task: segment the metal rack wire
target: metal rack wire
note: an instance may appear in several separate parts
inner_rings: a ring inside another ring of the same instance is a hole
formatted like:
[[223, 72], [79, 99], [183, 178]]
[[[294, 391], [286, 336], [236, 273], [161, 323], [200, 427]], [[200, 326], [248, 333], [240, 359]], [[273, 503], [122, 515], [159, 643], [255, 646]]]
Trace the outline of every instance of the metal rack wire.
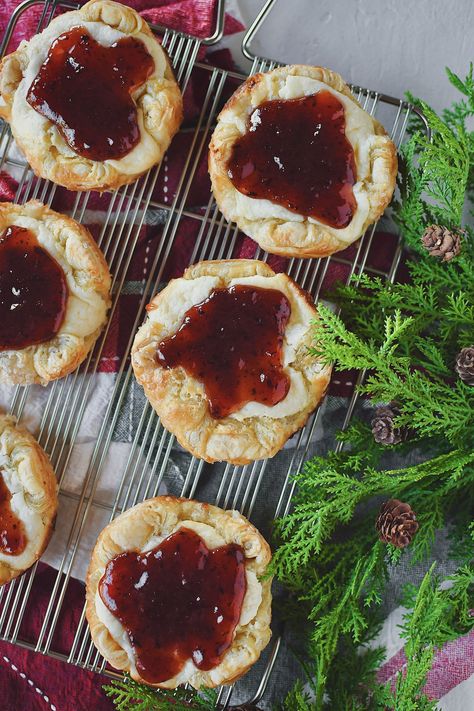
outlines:
[[[183, 92], [195, 72], [204, 73], [207, 87], [199, 116], [196, 120], [174, 197], [169, 204], [157, 201], [153, 194], [162, 166], [156, 167], [134, 184], [121, 188], [112, 195], [98, 239], [113, 274], [113, 302], [108, 324], [85, 364], [67, 378], [50, 384], [37, 438], [51, 458], [60, 486], [60, 500], [74, 501], [75, 511], [68, 535], [63, 542], [63, 555], [51, 585], [50, 596], [38, 631], [26, 634], [25, 627], [34, 604], [34, 586], [38, 565], [8, 586], [0, 588], [0, 638], [92, 670], [113, 674], [93, 646], [83, 611], [77, 625], [73, 641], [68, 649], [60, 648], [56, 639], [75, 559], [85, 532], [89, 526], [92, 505], [107, 510], [110, 520], [130, 506], [158, 493], [176, 440], [161, 425], [150, 405], [146, 404], [139, 419], [123, 469], [118, 475], [114, 501], [103, 501], [96, 494], [115, 428], [133, 379], [129, 358], [131, 343], [144, 314], [144, 308], [161, 283], [182, 221], [189, 220], [198, 227], [190, 262], [232, 257], [240, 238], [236, 227], [228, 223], [219, 212], [211, 196], [203, 209], [195, 210], [188, 200], [199, 163], [206, 151], [216, 116], [227, 93], [246, 77], [197, 61], [200, 46], [217, 44], [223, 33], [224, 0], [218, 0], [215, 31], [207, 38], [199, 39], [158, 26], [154, 27], [169, 55]], [[160, 237], [155, 242], [147, 277], [140, 286], [139, 302], [123, 358], [119, 362], [112, 394], [101, 423], [80, 492], [68, 492], [65, 479], [106, 340], [138, 241], [148, 208], [164, 209], [166, 216]], [[349, 255], [344, 253], [320, 260], [289, 260], [286, 272], [318, 300], [330, 263], [342, 265], [348, 278], [366, 271], [394, 279], [402, 249], [395, 245], [392, 263], [388, 269], [375, 269], [370, 259], [376, 227], [372, 226]], [[212, 476], [218, 484], [214, 504], [235, 508], [251, 519], [264, 479], [272, 471], [273, 459], [242, 467], [212, 465]], [[51, 205], [55, 197], [57, 186], [34, 176], [28, 165], [15, 156], [8, 125], [0, 128], [0, 170], [16, 169], [21, 171], [15, 202], [36, 198]], [[297, 472], [314, 447], [313, 437], [320, 415], [318, 409], [296, 437], [285, 471], [273, 484], [279, 488], [278, 503], [268, 516], [276, 517], [288, 512], [293, 492], [291, 474]], [[402, 143], [412, 109], [406, 102], [372, 91], [353, 86], [356, 97], [369, 113], [378, 116], [382, 111], [384, 124], [396, 143]], [[3, 56], [15, 27], [26, 10], [34, 5], [43, 6], [37, 30], [44, 28], [59, 10], [76, 8], [77, 4], [68, 0], [26, 0], [14, 12], [1, 46]], [[269, 0], [243, 39], [243, 54], [252, 60], [251, 74], [272, 69], [279, 62], [251, 54], [251, 42], [277, 0]], [[202, 475], [210, 466], [192, 457], [185, 471], [180, 495], [199, 498]], [[253, 701], [264, 695], [281, 643], [277, 636], [260, 665]], [[10, 412], [20, 419], [29, 400], [36, 397], [36, 388], [18, 388], [14, 391]], [[77, 193], [70, 213], [76, 220], [83, 220], [91, 193]], [[354, 391], [346, 413], [344, 425], [348, 423], [358, 398]], [[229, 704], [232, 688], [221, 692], [221, 702]], [[267, 255], [255, 246], [255, 258], [266, 259]]]

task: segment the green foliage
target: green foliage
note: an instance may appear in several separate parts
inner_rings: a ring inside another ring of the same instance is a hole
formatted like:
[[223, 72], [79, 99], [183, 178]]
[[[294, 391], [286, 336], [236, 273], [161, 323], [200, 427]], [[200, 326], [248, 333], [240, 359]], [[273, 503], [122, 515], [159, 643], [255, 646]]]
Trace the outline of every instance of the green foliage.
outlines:
[[428, 699], [422, 691], [437, 649], [447, 642], [471, 630], [474, 624], [469, 612], [474, 602], [474, 569], [466, 565], [458, 569], [456, 573], [442, 581], [434, 574], [434, 563], [426, 574], [418, 589], [412, 585], [405, 593], [404, 602], [409, 608], [401, 628], [401, 635], [406, 641], [405, 649], [406, 661], [403, 670], [397, 674], [394, 685], [378, 683], [375, 672], [383, 660], [383, 649], [366, 646], [369, 639], [377, 629], [375, 614], [369, 617], [367, 627], [368, 634], [358, 641], [362, 646], [355, 646], [338, 629], [337, 653], [318, 685], [318, 675], [321, 671], [320, 656], [323, 652], [316, 642], [308, 646], [311, 662], [304, 666], [310, 683], [308, 693], [299, 681], [283, 703], [284, 711], [385, 711], [390, 708], [399, 711], [425, 711], [437, 709], [436, 703]]
[[[337, 662], [344, 647], [344, 661], [348, 656], [347, 650], [360, 644], [371, 631], [391, 565], [396, 564], [405, 553], [386, 546], [377, 540], [374, 523], [381, 500], [392, 497], [411, 502], [420, 523], [420, 529], [411, 546], [412, 562], [424, 561], [430, 553], [436, 532], [457, 516], [464, 522], [473, 514], [474, 452], [465, 453], [460, 450], [453, 450], [410, 467], [386, 470], [377, 468], [386, 450], [374, 442], [368, 426], [358, 423], [343, 434], [344, 443], [353, 448], [311, 459], [296, 478], [298, 485], [294, 507], [287, 516], [275, 523], [279, 544], [272, 561], [271, 572], [290, 589], [301, 605], [300, 614], [314, 623], [309, 636], [309, 647], [314, 663], [314, 682], [320, 709], [324, 693], [328, 694], [328, 677], [339, 675], [352, 683], [347, 693], [353, 696], [361, 675], [355, 672], [350, 678], [346, 662], [340, 670]], [[467, 528], [462, 537], [466, 555], [472, 557], [471, 531]], [[463, 618], [465, 622], [468, 616], [464, 607]]]
[[293, 688], [285, 698], [283, 706], [286, 711], [311, 711], [313, 705], [310, 693], [306, 692], [302, 682], [298, 679]]
[[[307, 631], [307, 659], [305, 667], [313, 693], [307, 698], [298, 685], [283, 705], [285, 709], [320, 711], [328, 709], [422, 711], [437, 708], [422, 692], [437, 647], [473, 628], [469, 611], [474, 604], [473, 554], [474, 550], [474, 388], [458, 379], [454, 367], [458, 350], [474, 343], [474, 243], [472, 230], [466, 226], [460, 255], [446, 264], [430, 256], [420, 242], [426, 226], [437, 223], [454, 230], [460, 228], [467, 194], [474, 186], [474, 134], [466, 129], [466, 119], [474, 116], [474, 82], [472, 65], [465, 81], [448, 71], [448, 78], [464, 97], [439, 117], [423, 102], [412, 100], [429, 122], [431, 137], [416, 128], [402, 151], [398, 196], [393, 213], [411, 257], [408, 261], [409, 283], [389, 283], [363, 274], [355, 276], [347, 286], [339, 286], [333, 295], [340, 309], [340, 316], [320, 305], [313, 354], [341, 370], [357, 369], [365, 374], [359, 390], [377, 402], [396, 402], [399, 412], [394, 425], [409, 428], [409, 441], [391, 448], [375, 444], [368, 424], [357, 422], [340, 435], [344, 449], [311, 459], [295, 477], [298, 486], [291, 512], [275, 524], [278, 547], [270, 570], [289, 588], [292, 598], [288, 608], [290, 624], [298, 614], [314, 624]], [[461, 565], [444, 587], [431, 566], [420, 586], [406, 589], [404, 602], [409, 610], [403, 626], [407, 664], [392, 687], [378, 684], [375, 675], [381, 652], [366, 645], [377, 629], [385, 585], [391, 569], [401, 562], [428, 563], [437, 533], [443, 529], [449, 534], [451, 556]], [[392, 497], [410, 502], [421, 525], [407, 553], [379, 543], [374, 525], [380, 502]], [[394, 450], [418, 463], [402, 467], [389, 467]]]
[[[446, 291], [430, 278], [416, 278], [408, 284], [400, 283], [391, 284], [383, 281], [378, 277], [373, 277], [363, 274], [346, 286], [341, 286], [334, 292], [334, 297], [343, 307], [344, 321], [351, 324], [351, 329], [362, 338], [378, 343], [384, 331], [384, 320], [387, 315], [393, 316], [397, 311], [405, 318], [412, 318], [411, 323], [399, 346], [403, 354], [409, 353], [414, 365], [419, 365], [427, 355], [426, 351], [434, 345], [436, 353], [435, 363], [441, 364], [441, 369], [432, 371], [433, 363], [432, 358], [428, 358], [428, 366], [433, 374], [448, 377], [452, 374], [452, 362], [458, 349], [466, 344], [466, 340], [474, 334], [474, 286], [472, 278], [464, 283], [463, 288], [452, 291]], [[447, 351], [448, 363], [443, 362], [442, 351]], [[457, 261], [446, 264], [446, 269], [452, 269]], [[426, 263], [435, 262], [434, 258], [426, 257]], [[419, 265], [420, 261], [410, 263], [412, 269], [414, 264]]]
[[433, 223], [442, 224], [450, 228], [457, 228], [461, 221], [465, 200], [470, 168], [470, 145], [469, 136], [462, 122], [445, 123], [425, 102], [411, 98], [414, 105], [421, 110], [429, 125], [432, 136], [427, 136], [425, 132], [416, 131], [407, 143], [400, 148], [401, 168], [399, 176], [400, 199], [395, 204], [395, 216], [408, 246], [421, 253], [420, 237], [426, 226]]
[[[452, 450], [406, 468], [388, 470], [378, 469], [373, 465], [382, 457], [383, 448], [373, 442], [369, 428], [365, 427], [367, 445], [360, 451], [331, 452], [325, 457], [316, 457], [309, 461], [295, 478], [298, 483], [294, 506], [289, 514], [276, 522], [275, 527], [282, 542], [275, 553], [272, 563], [272, 572], [285, 580], [295, 579], [301, 569], [313, 563], [315, 557], [323, 554], [326, 543], [339, 526], [344, 526], [352, 520], [357, 506], [377, 497], [409, 499], [424, 525], [414, 540], [411, 549], [416, 556], [419, 548], [428, 547], [424, 537], [429, 535], [432, 543], [434, 532], [428, 524], [433, 502], [444, 501], [445, 506], [440, 510], [437, 529], [444, 523], [444, 512], [450, 513], [448, 503], [457, 501], [460, 493], [468, 501], [468, 508], [472, 509], [473, 497], [470, 491], [474, 483], [474, 451]], [[358, 424], [346, 433], [346, 441], [350, 442], [350, 434], [359, 434], [364, 425]], [[374, 509], [369, 513], [373, 521]], [[360, 477], [353, 476], [357, 472], [361, 472]], [[372, 540], [376, 535], [371, 531]]]
[[[465, 98], [453, 103], [450, 109], [446, 109], [443, 113], [443, 118], [447, 125], [454, 128], [458, 126], [465, 127], [466, 121], [474, 116], [474, 88], [473, 63], [471, 63], [468, 75], [464, 80], [447, 68], [448, 77], [451, 83]], [[468, 131], [464, 129], [467, 141], [467, 147], [469, 152], [470, 162], [468, 185], [468, 191], [471, 198], [473, 197], [474, 185], [474, 131]]]
[[[418, 328], [414, 335], [415, 321], [414, 316], [403, 316], [399, 310], [384, 317], [382, 335], [379, 339], [364, 340], [346, 327], [342, 319], [325, 306], [319, 305], [320, 321], [315, 325], [317, 345], [312, 352], [326, 362], [332, 362], [336, 368], [341, 370], [354, 368], [371, 371], [359, 390], [370, 395], [376, 401], [400, 401], [401, 414], [397, 421], [398, 425], [408, 425], [422, 437], [445, 437], [450, 444], [466, 443], [466, 435], [474, 435], [474, 390], [459, 379], [454, 382], [445, 378], [448, 373], [453, 377], [453, 369], [449, 370], [440, 342], [436, 344], [429, 338], [422, 342]], [[413, 359], [407, 353], [406, 348], [416, 351]], [[470, 335], [474, 338], [474, 330]]]
[[390, 698], [389, 691], [382, 685], [377, 684], [376, 677], [377, 670], [384, 661], [384, 650], [380, 646], [374, 649], [366, 646], [357, 647], [352, 644], [340, 644], [339, 653], [344, 660], [344, 665], [332, 664], [328, 672], [326, 687], [326, 700], [323, 704], [324, 711], [371, 711], [380, 708], [386, 709]]
[[170, 691], [153, 689], [143, 684], [139, 684], [128, 676], [125, 676], [121, 679], [112, 681], [110, 685], [104, 685], [103, 688], [107, 696], [111, 698], [117, 711], [163, 711], [171, 709], [175, 711], [213, 711], [217, 706], [217, 691], [208, 689], [198, 693], [193, 690], [178, 689]]
[[[467, 98], [457, 102], [454, 102], [451, 108], [443, 111], [443, 118], [446, 124], [452, 127], [459, 126], [463, 128], [467, 119], [474, 116], [474, 92], [473, 63], [471, 62], [468, 74], [464, 80], [463, 80], [448, 68], [446, 69], [449, 80], [454, 87]], [[467, 133], [469, 137], [472, 135]]]
[[445, 643], [472, 629], [473, 622], [469, 614], [469, 604], [472, 604], [474, 587], [474, 569], [464, 566], [446, 580], [450, 587], [441, 587], [439, 578], [434, 574], [435, 563], [433, 564], [421, 583], [414, 599], [410, 600], [412, 610], [404, 616], [404, 623], [401, 629], [402, 637], [406, 640], [405, 653], [407, 661], [405, 670], [398, 673], [395, 688], [390, 694], [389, 707], [402, 711], [413, 711], [417, 709], [435, 709], [436, 705], [421, 692], [432, 664], [436, 650]]
[[428, 369], [429, 374], [446, 379], [452, 371], [457, 351], [474, 341], [474, 240], [472, 231], [467, 225], [460, 256], [446, 263], [430, 256], [421, 245], [421, 237], [426, 226], [433, 223], [457, 230], [461, 225], [466, 193], [474, 188], [474, 132], [467, 131], [464, 121], [474, 116], [474, 90], [473, 65], [464, 81], [448, 70], [448, 78], [465, 97], [443, 113], [442, 120], [426, 104], [413, 99], [413, 103], [424, 112], [432, 132], [432, 139], [417, 130], [401, 150], [398, 199], [394, 203], [394, 218], [413, 257], [406, 262], [411, 278], [410, 282], [393, 284], [361, 274], [347, 286], [340, 286], [334, 296], [341, 306], [344, 320], [360, 338], [380, 345], [388, 317], [395, 318], [398, 312], [406, 327], [398, 342], [398, 353], [408, 357], [410, 367]]

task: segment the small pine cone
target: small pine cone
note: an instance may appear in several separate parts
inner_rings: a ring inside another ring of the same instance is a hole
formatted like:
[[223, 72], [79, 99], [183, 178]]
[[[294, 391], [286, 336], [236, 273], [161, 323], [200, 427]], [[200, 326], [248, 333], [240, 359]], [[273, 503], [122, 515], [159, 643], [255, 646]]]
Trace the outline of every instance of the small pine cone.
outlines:
[[461, 379], [469, 385], [474, 386], [474, 345], [463, 348], [458, 355], [456, 361], [455, 369]]
[[377, 407], [375, 414], [371, 422], [372, 433], [376, 442], [383, 445], [394, 445], [400, 443], [405, 437], [405, 431], [394, 427], [394, 420], [399, 414], [399, 410], [393, 404], [386, 406], [381, 406]]
[[423, 245], [427, 250], [431, 256], [440, 257], [442, 261], [449, 261], [459, 254], [461, 249], [461, 242], [464, 231], [459, 229], [451, 231], [446, 227], [434, 225], [427, 227], [421, 239]]
[[398, 548], [403, 548], [410, 544], [419, 527], [415, 514], [409, 504], [400, 501], [396, 499], [391, 499], [382, 505], [375, 526], [380, 540], [386, 543], [390, 543]]

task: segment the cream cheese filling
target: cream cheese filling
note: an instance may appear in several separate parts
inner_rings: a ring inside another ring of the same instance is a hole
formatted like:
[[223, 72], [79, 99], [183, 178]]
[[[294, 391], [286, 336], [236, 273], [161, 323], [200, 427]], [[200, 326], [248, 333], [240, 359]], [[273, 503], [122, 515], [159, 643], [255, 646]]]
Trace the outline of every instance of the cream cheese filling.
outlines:
[[64, 320], [56, 336], [71, 336], [82, 338], [89, 336], [101, 326], [105, 319], [107, 308], [107, 304], [97, 292], [81, 288], [74, 277], [74, 270], [57, 247], [54, 237], [43, 221], [29, 216], [19, 215], [11, 219], [10, 224], [30, 230], [36, 235], [39, 244], [58, 262], [64, 273], [68, 289], [68, 295]]
[[[279, 418], [290, 416], [304, 409], [309, 404], [309, 395], [305, 380], [321, 370], [321, 366], [314, 358], [302, 373], [293, 367], [297, 350], [314, 316], [314, 310], [296, 293], [296, 289], [281, 273], [270, 277], [257, 275], [233, 279], [229, 285], [248, 285], [262, 288], [279, 290], [289, 299], [291, 306], [291, 315], [285, 331], [282, 357], [284, 369], [290, 380], [290, 388], [285, 398], [274, 406], [270, 406], [251, 401], [228, 417], [241, 421], [251, 417], [266, 417]], [[149, 312], [150, 320], [159, 325], [162, 330], [161, 339], [173, 334], [178, 330], [188, 309], [206, 299], [214, 289], [221, 286], [219, 277], [204, 276], [191, 280], [178, 279], [169, 283], [165, 299], [161, 301], [158, 307]], [[205, 390], [199, 382], [203, 395]]]
[[[129, 36], [101, 22], [85, 22], [79, 11], [73, 11], [60, 16], [40, 34], [33, 37], [27, 45], [28, 63], [21, 81], [15, 93], [12, 109], [12, 121], [19, 136], [38, 136], [49, 132], [51, 142], [62, 155], [73, 157], [77, 155], [64, 140], [57, 127], [31, 107], [26, 100], [27, 93], [41, 66], [46, 59], [52, 42], [59, 36], [74, 27], [84, 27], [93, 38], [103, 46], [110, 46], [122, 38]], [[144, 126], [142, 109], [137, 106], [137, 117], [140, 130], [140, 141], [128, 154], [118, 160], [108, 159], [103, 162], [125, 174], [136, 174], [142, 165], [150, 166], [150, 157], [160, 153], [156, 143]], [[145, 45], [155, 64], [154, 72], [148, 80], [163, 78], [166, 67], [166, 61], [162, 49], [154, 39], [143, 33], [132, 35]], [[136, 90], [134, 98], [138, 97], [143, 91], [143, 85]]]
[[[105, 605], [97, 589], [95, 597], [95, 607], [97, 616], [118, 645], [126, 652], [129, 660], [131, 672], [136, 674], [136, 660], [134, 651], [127, 632], [122, 624]], [[167, 536], [153, 536], [140, 551], [144, 553], [156, 547], [167, 537], [182, 528], [190, 529], [196, 532], [202, 539], [210, 550], [226, 544], [224, 538], [218, 534], [213, 527], [203, 523], [189, 520], [179, 522]], [[242, 628], [248, 624], [255, 618], [262, 600], [262, 587], [254, 572], [246, 569], [246, 593], [243, 601], [240, 619], [237, 628]], [[200, 672], [191, 659], [188, 659], [181, 670], [174, 678], [176, 684], [186, 684], [196, 672]]]
[[4, 562], [17, 570], [28, 568], [36, 557], [36, 552], [43, 539], [45, 526], [42, 517], [34, 507], [28, 504], [28, 494], [22, 485], [9, 456], [4, 453], [0, 453], [0, 475], [12, 496], [9, 503], [12, 511], [23, 523], [27, 542], [24, 551], [18, 555], [8, 555], [0, 550], [0, 561]]
[[248, 114], [242, 115], [231, 110], [223, 114], [221, 118], [222, 123], [236, 125], [241, 135], [247, 133], [247, 117], [264, 101], [276, 99], [294, 99], [324, 91], [330, 91], [343, 105], [345, 110], [346, 128], [345, 133], [354, 150], [357, 168], [357, 181], [352, 188], [357, 205], [353, 218], [347, 227], [340, 229], [328, 227], [314, 218], [297, 214], [269, 200], [249, 197], [236, 190], [233, 196], [235, 213], [244, 216], [249, 221], [263, 219], [276, 219], [288, 222], [302, 222], [306, 220], [310, 223], [321, 225], [344, 241], [352, 241], [354, 232], [359, 230], [365, 222], [370, 208], [365, 182], [370, 175], [370, 150], [374, 135], [373, 120], [367, 113], [346, 96], [324, 83], [309, 77], [290, 75], [281, 80], [276, 87], [274, 77], [267, 75], [262, 81], [262, 86], [257, 89], [262, 98], [249, 108]]

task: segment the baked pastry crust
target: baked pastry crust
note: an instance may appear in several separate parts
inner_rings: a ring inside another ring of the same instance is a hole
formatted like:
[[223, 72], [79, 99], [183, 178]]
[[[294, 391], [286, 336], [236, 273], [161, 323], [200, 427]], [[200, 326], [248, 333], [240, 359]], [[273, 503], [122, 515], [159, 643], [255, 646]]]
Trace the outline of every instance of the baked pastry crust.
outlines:
[[325, 394], [330, 378], [330, 368], [322, 366], [307, 350], [313, 343], [311, 320], [317, 318], [317, 312], [309, 295], [287, 276], [281, 273], [278, 287], [269, 282], [268, 288], [280, 288], [290, 301], [292, 312], [286, 331], [293, 325], [297, 315], [303, 314], [303, 327], [298, 340], [294, 359], [291, 365], [293, 370], [302, 374], [307, 401], [303, 408], [286, 416], [273, 417], [268, 414], [246, 417], [240, 421], [235, 417], [236, 413], [222, 419], [214, 419], [211, 415], [202, 384], [187, 374], [182, 367], [166, 369], [158, 364], [156, 356], [158, 344], [177, 330], [184, 316], [171, 330], [163, 321], [176, 296], [176, 285], [181, 286], [180, 291], [186, 292], [189, 281], [205, 276], [216, 277], [216, 284], [212, 288], [227, 288], [233, 279], [252, 276], [275, 277], [273, 270], [265, 263], [255, 260], [218, 260], [198, 263], [185, 271], [182, 279], [172, 281], [165, 289], [155, 296], [147, 308], [150, 316], [138, 331], [132, 349], [132, 364], [136, 378], [144, 388], [146, 396], [160, 417], [163, 425], [175, 435], [182, 446], [196, 456], [209, 462], [224, 461], [239, 465], [274, 456], [292, 434], [304, 425], [308, 417]]
[[[4, 585], [14, 578], [20, 575], [39, 559], [46, 547], [52, 534], [58, 505], [56, 478], [50, 462], [46, 454], [30, 433], [16, 422], [13, 417], [0, 415], [0, 469], [14, 488], [17, 502], [16, 506], [21, 506], [21, 510], [15, 511], [25, 526], [27, 538], [26, 549], [19, 555], [8, 555], [0, 551], [0, 585]], [[17, 501], [20, 497], [21, 504]]]
[[[86, 581], [86, 614], [94, 643], [100, 652], [114, 668], [130, 673], [135, 680], [145, 683], [132, 664], [128, 654], [118, 643], [101, 620], [96, 610], [96, 597], [99, 583], [108, 562], [124, 551], [142, 551], [150, 540], [155, 537], [166, 538], [187, 522], [197, 522], [211, 527], [227, 544], [238, 543], [244, 550], [246, 571], [251, 571], [258, 579], [263, 576], [271, 559], [271, 552], [268, 544], [254, 526], [237, 511], [225, 511], [209, 504], [168, 496], [162, 496], [147, 500], [120, 515], [102, 531], [92, 554]], [[242, 676], [254, 664], [269, 641], [271, 634], [270, 626], [271, 614], [271, 577], [260, 579], [261, 600], [252, 619], [244, 625], [238, 624], [235, 630], [232, 644], [225, 653], [219, 665], [208, 671], [195, 670], [187, 680], [196, 689], [232, 683]], [[174, 688], [183, 681], [176, 676], [155, 686], [163, 688]], [[250, 592], [247, 586], [246, 598]], [[243, 609], [247, 603], [244, 597]]]
[[[56, 17], [45, 30], [28, 41], [23, 41], [16, 51], [4, 57], [0, 65], [0, 95], [5, 103], [0, 108], [0, 115], [10, 123], [13, 136], [37, 175], [72, 190], [104, 190], [117, 188], [134, 180], [160, 161], [182, 121], [182, 97], [166, 54], [157, 41], [148, 25], [134, 9], [110, 0], [92, 0], [79, 9]], [[94, 161], [78, 155], [68, 146], [55, 126], [26, 103], [26, 94], [41, 64], [45, 60], [52, 41], [62, 33], [77, 25], [90, 29], [104, 27], [115, 31], [116, 38], [132, 36], [143, 42], [155, 61], [155, 70], [145, 83], [137, 89], [133, 96], [137, 106], [137, 115], [141, 136], [140, 143], [128, 154], [119, 160]]]
[[[370, 128], [370, 134], [363, 140], [357, 125], [363, 111], [340, 75], [326, 68], [300, 65], [277, 68], [268, 73], [255, 75], [246, 80], [231, 97], [221, 112], [211, 140], [209, 154], [209, 168], [214, 196], [220, 209], [227, 219], [234, 221], [243, 232], [251, 237], [264, 249], [271, 253], [291, 257], [323, 257], [344, 249], [362, 235], [369, 225], [379, 218], [390, 201], [394, 191], [397, 168], [396, 149], [381, 124], [364, 111], [363, 115]], [[280, 98], [295, 98], [313, 93], [321, 88], [330, 89], [344, 103], [347, 123], [354, 118], [355, 131], [352, 141], [348, 135], [349, 122], [346, 126], [346, 135], [353, 146], [357, 167], [358, 182], [354, 187], [358, 205], [350, 224], [344, 229], [331, 228], [314, 219], [295, 214], [269, 201], [251, 198], [240, 193], [230, 180], [227, 167], [235, 141], [247, 131], [247, 120], [254, 109], [265, 101]]]
[[23, 205], [0, 203], [0, 234], [10, 225], [25, 227], [35, 233], [41, 246], [53, 256], [62, 268], [65, 274], [69, 293], [64, 321], [55, 337], [47, 341], [21, 349], [0, 351], [0, 383], [25, 385], [35, 383], [45, 384], [49, 381], [64, 377], [75, 369], [83, 361], [94, 344], [105, 322], [110, 302], [110, 274], [104, 257], [88, 230], [71, 218], [55, 212], [38, 201], [33, 200]]

